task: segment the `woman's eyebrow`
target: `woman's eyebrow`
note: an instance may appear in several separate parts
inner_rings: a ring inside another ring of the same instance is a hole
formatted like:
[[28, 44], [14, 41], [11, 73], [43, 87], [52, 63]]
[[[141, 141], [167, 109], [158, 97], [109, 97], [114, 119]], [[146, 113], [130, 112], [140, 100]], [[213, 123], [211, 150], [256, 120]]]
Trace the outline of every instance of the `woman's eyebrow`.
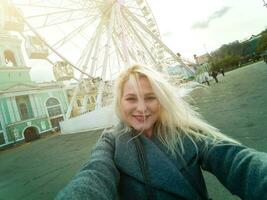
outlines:
[[145, 96], [155, 96], [155, 93], [153, 92], [149, 92], [151, 93], [146, 93]]
[[[122, 96], [127, 97], [129, 96], [134, 97], [139, 96], [135, 93], [126, 93], [126, 94]], [[144, 94], [144, 96], [155, 96], [155, 93], [154, 92], [151, 92]]]
[[136, 94], [132, 93], [128, 93], [123, 96], [138, 96]]

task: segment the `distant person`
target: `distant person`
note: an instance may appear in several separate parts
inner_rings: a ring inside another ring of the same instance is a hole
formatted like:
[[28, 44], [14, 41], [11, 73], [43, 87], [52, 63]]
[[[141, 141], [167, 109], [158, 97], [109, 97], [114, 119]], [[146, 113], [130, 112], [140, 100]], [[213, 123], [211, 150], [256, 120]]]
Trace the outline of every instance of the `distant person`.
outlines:
[[212, 71], [211, 75], [214, 79], [216, 82], [217, 84], [218, 82], [217, 75], [218, 75], [217, 71]]
[[225, 76], [224, 71], [223, 67], [222, 69], [221, 67], [220, 72], [223, 76]]
[[210, 73], [206, 72], [204, 74], [205, 83], [206, 81], [207, 85], [210, 85], [209, 80], [209, 74]]
[[172, 87], [162, 75], [151, 68], [139, 65], [135, 65], [120, 74], [115, 87], [115, 110], [120, 122], [116, 127], [103, 133], [92, 152], [90, 159], [82, 168], [68, 185], [58, 195], [55, 199], [70, 200], [149, 200], [174, 200], [178, 199], [189, 200], [209, 200], [205, 182], [202, 173], [202, 169], [214, 174], [228, 190], [242, 199], [251, 200], [267, 200], [267, 154], [253, 150], [224, 135], [220, 131], [203, 120], [196, 111], [177, 94], [177, 88]]

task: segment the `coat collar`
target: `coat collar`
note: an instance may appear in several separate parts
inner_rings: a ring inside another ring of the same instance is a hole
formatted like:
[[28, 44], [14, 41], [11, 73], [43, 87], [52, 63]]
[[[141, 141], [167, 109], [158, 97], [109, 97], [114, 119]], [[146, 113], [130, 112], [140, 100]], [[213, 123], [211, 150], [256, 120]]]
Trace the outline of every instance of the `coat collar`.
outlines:
[[[196, 193], [190, 184], [184, 177], [181, 172], [182, 166], [177, 163], [177, 167], [170, 159], [162, 150], [163, 149], [158, 147], [159, 143], [154, 139], [149, 139], [143, 135], [139, 135], [146, 157], [147, 164], [149, 169], [149, 174], [153, 187], [190, 199], [197, 199], [197, 195]], [[117, 167], [123, 172], [136, 179], [139, 181], [144, 182], [138, 161], [138, 156], [134, 142], [131, 137], [131, 133], [126, 133], [116, 137], [116, 142], [115, 155], [114, 159]]]

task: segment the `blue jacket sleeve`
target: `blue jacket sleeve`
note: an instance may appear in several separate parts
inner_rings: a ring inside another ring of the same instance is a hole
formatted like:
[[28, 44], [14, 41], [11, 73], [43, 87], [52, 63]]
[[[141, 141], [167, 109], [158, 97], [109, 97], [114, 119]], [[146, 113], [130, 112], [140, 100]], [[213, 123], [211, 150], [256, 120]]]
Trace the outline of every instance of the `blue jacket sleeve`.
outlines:
[[245, 200], [252, 200], [267, 199], [267, 154], [265, 153], [254, 150], [241, 145], [235, 144], [228, 142], [219, 142], [215, 144], [212, 142], [208, 142], [208, 144], [201, 153], [202, 157], [202, 168], [210, 172], [215, 175], [226, 188], [232, 193], [237, 195], [241, 198]]
[[116, 167], [113, 159], [114, 155], [114, 136], [110, 133], [104, 133], [101, 137], [92, 151], [90, 159], [82, 168], [76, 175], [72, 181], [57, 195], [56, 200], [62, 200], [60, 199], [69, 200], [108, 200], [117, 199], [117, 189], [119, 181], [119, 173]]

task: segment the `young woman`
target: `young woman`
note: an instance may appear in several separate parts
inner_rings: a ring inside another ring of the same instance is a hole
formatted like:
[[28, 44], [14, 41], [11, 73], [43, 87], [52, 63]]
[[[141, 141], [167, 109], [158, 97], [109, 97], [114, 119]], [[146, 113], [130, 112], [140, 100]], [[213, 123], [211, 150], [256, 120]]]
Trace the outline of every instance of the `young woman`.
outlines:
[[120, 75], [116, 83], [115, 108], [116, 114], [120, 120], [120, 124], [102, 135], [91, 154], [91, 158], [77, 174], [67, 187], [58, 194], [57, 199], [88, 199], [97, 200], [104, 199], [108, 200], [115, 199], [132, 200], [152, 199], [165, 200], [184, 199], [188, 200], [209, 199], [201, 169], [207, 170], [215, 175], [226, 188], [243, 199], [257, 200], [262, 199], [267, 199], [267, 154], [259, 152], [241, 145], [236, 141], [225, 136], [206, 122], [183, 100], [176, 94], [176, 90], [157, 72], [145, 66], [136, 65], [129, 68]]

